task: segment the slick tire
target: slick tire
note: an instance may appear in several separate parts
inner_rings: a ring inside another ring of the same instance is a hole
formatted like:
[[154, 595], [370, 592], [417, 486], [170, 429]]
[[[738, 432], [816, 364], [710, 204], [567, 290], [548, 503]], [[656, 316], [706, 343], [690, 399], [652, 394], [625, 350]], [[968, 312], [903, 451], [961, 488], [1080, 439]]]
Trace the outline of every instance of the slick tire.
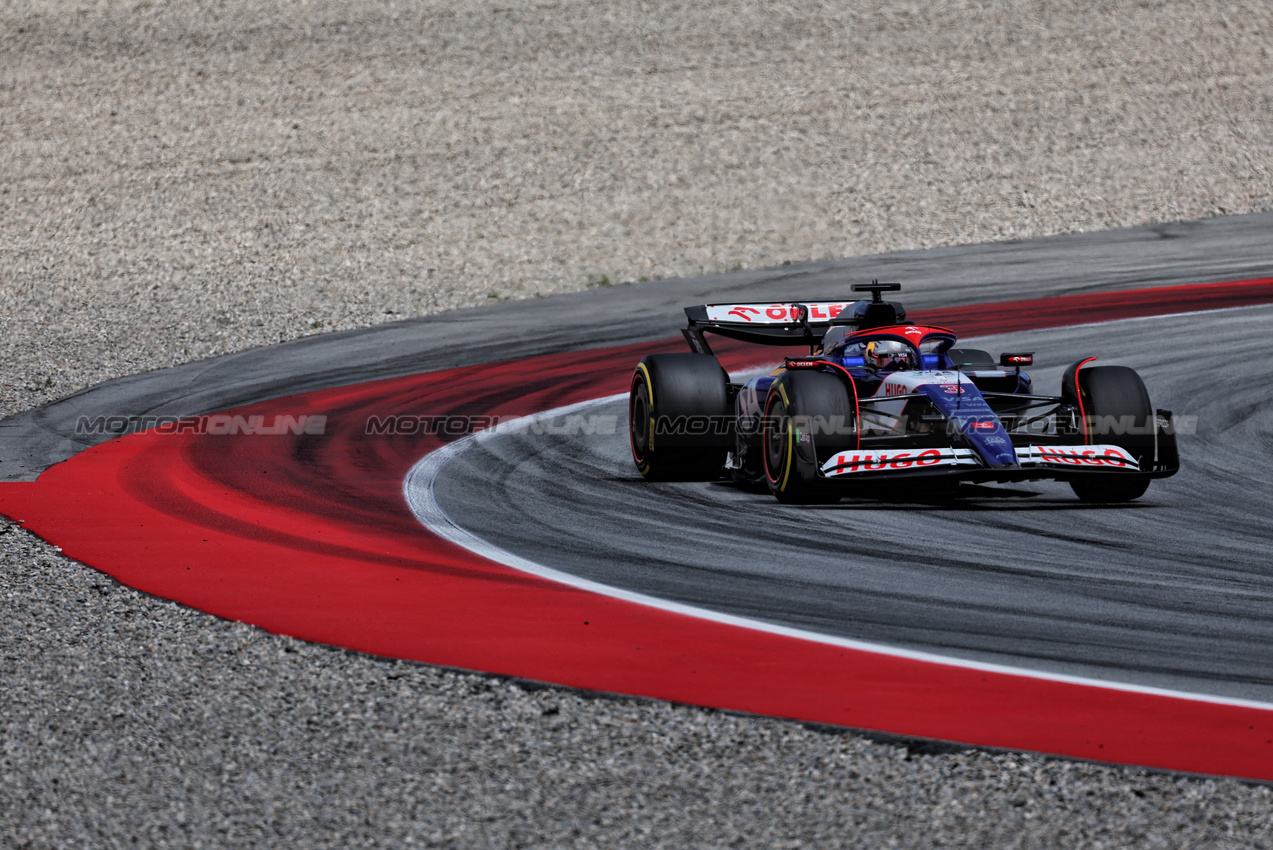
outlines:
[[818, 477], [817, 471], [823, 463], [838, 452], [855, 447], [857, 440], [857, 419], [850, 390], [841, 379], [829, 373], [802, 370], [785, 372], [773, 383], [767, 396], [762, 427], [762, 453], [766, 481], [772, 494], [781, 502], [791, 504], [828, 504], [838, 502], [843, 494], [842, 490]]
[[728, 452], [734, 445], [733, 410], [728, 397], [728, 375], [714, 357], [696, 353], [651, 354], [641, 360], [633, 374], [629, 400], [629, 435], [633, 459], [642, 477], [652, 481], [714, 480], [720, 476]]
[[[1080, 441], [1116, 445], [1126, 449], [1145, 469], [1153, 460], [1155, 413], [1143, 382], [1135, 370], [1122, 366], [1098, 366], [1081, 370], [1076, 374], [1085, 422], [1080, 424]], [[1071, 488], [1081, 501], [1093, 503], [1119, 503], [1135, 500], [1147, 492], [1150, 478], [1120, 478], [1108, 476], [1093, 476], [1089, 478], [1077, 478], [1070, 481]]]

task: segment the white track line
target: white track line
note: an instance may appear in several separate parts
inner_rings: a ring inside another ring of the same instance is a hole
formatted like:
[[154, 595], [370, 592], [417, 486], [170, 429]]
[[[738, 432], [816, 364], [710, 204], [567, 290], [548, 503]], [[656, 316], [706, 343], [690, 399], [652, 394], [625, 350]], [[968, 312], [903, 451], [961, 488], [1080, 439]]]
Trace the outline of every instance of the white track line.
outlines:
[[[621, 401], [628, 396], [623, 393], [582, 402], [508, 421], [452, 442], [428, 454], [407, 473], [402, 492], [414, 516], [432, 533], [479, 556], [527, 574], [592, 593], [729, 626], [887, 656], [985, 672], [1119, 691], [1222, 705], [1273, 711], [1273, 703], [1193, 693], [1061, 674], [969, 660], [833, 636], [732, 615], [672, 601], [585, 579], [535, 562], [494, 545], [461, 527], [441, 507], [434, 492], [437, 479], [446, 466], [465, 452], [499, 436], [525, 429], [540, 421], [567, 416], [594, 407]], [[1190, 314], [1169, 314], [1159, 319]], [[1224, 310], [1199, 312], [1228, 312]]]

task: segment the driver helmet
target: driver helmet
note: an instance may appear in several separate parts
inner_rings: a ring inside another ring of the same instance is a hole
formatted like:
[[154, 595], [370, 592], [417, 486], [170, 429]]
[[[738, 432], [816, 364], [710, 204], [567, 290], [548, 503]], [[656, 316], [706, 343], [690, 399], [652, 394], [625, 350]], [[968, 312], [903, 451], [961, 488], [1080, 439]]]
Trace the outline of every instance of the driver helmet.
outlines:
[[870, 341], [866, 347], [864, 354], [865, 365], [878, 370], [894, 371], [901, 370], [912, 370], [917, 368], [915, 353], [912, 347], [899, 341], [886, 340]]

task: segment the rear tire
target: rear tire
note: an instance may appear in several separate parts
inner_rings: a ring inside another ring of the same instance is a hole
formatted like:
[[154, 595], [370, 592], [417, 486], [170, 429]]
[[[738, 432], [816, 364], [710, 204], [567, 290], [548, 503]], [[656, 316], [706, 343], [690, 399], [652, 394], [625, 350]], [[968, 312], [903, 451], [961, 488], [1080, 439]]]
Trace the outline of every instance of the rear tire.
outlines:
[[772, 385], [766, 400], [761, 444], [766, 482], [774, 496], [781, 502], [791, 504], [830, 504], [838, 502], [843, 494], [842, 490], [817, 475], [820, 465], [837, 453], [855, 447], [858, 439], [856, 414], [849, 390], [841, 379], [829, 373], [802, 370], [785, 372]]
[[693, 353], [648, 355], [638, 364], [631, 383], [629, 403], [629, 435], [634, 462], [645, 479], [655, 481], [714, 480], [720, 476], [728, 451], [734, 446], [733, 411], [728, 399], [728, 375], [714, 357]]
[[[1153, 464], [1155, 413], [1142, 380], [1134, 370], [1123, 366], [1098, 366], [1078, 371], [1077, 376], [1083, 412], [1087, 421], [1080, 424], [1080, 439], [1092, 443], [1118, 445], [1135, 458], [1142, 469], [1148, 468]], [[1107, 475], [1073, 479], [1069, 483], [1080, 500], [1092, 503], [1119, 503], [1135, 500], [1147, 491], [1151, 479], [1144, 477], [1124, 477]]]

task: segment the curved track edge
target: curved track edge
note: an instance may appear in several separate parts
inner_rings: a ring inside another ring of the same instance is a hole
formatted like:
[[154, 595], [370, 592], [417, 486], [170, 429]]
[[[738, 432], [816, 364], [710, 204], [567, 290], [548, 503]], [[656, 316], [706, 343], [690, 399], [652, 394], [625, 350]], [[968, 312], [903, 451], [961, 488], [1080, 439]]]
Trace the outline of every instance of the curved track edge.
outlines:
[[[238, 436], [146, 431], [100, 444], [46, 470], [35, 482], [0, 485], [0, 509], [79, 560], [141, 590], [295, 637], [373, 653], [578, 687], [918, 737], [1186, 771], [1273, 780], [1273, 711], [1268, 707], [1088, 685], [884, 654], [722, 623], [590, 593], [479, 557], [421, 528], [402, 497], [403, 480], [421, 457], [443, 445], [438, 436], [368, 434], [367, 417], [417, 413], [526, 416], [623, 391], [629, 362], [670, 342], [550, 355], [382, 380], [266, 400], [227, 412], [245, 418], [321, 412], [328, 422], [327, 433]], [[1196, 297], [1183, 290], [1148, 301], [1119, 292], [1073, 298], [1106, 298], [1104, 318], [1197, 310]], [[1031, 320], [1004, 305], [983, 305], [987, 324], [1016, 331]], [[1273, 279], [1226, 285], [1251, 304], [1273, 301]], [[749, 355], [733, 347], [724, 354], [731, 370], [747, 364]]]

